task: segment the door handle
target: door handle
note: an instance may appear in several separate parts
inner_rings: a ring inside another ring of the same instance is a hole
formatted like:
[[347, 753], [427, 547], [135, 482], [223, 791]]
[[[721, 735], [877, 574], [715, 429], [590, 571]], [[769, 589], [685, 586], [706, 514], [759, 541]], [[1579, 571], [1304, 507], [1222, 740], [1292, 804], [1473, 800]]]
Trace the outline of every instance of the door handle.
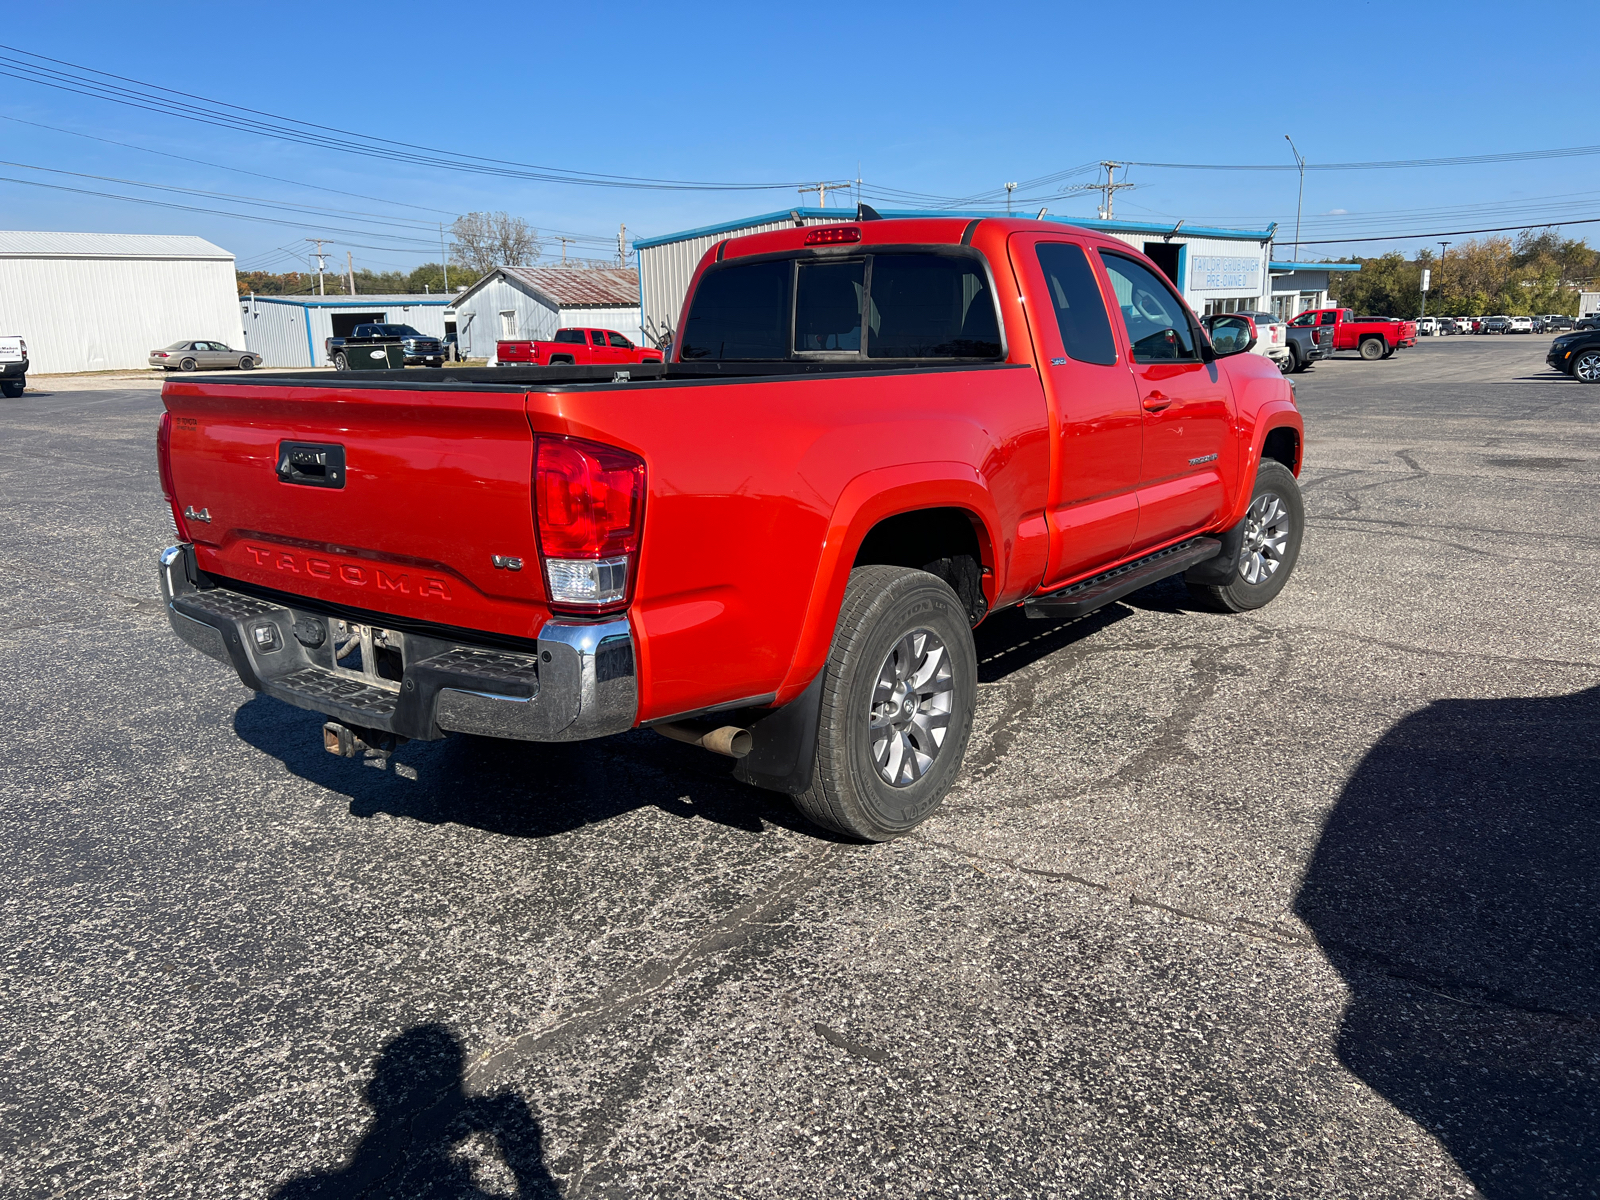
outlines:
[[1159, 391], [1153, 391], [1145, 396], [1143, 400], [1143, 408], [1150, 413], [1159, 412], [1170, 406], [1173, 402], [1173, 398], [1166, 396]]

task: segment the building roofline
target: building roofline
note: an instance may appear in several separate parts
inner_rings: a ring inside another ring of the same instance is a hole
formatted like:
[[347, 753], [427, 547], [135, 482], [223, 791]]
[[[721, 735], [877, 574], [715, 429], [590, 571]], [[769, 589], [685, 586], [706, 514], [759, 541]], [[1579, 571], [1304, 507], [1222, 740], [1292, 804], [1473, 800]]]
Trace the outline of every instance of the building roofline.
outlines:
[[[1263, 231], [1184, 225], [1181, 229], [1159, 223], [1046, 216], [1040, 220], [1056, 224], [1075, 226], [1099, 232], [1151, 233], [1166, 236], [1181, 235], [1221, 240], [1269, 242], [1278, 228], [1275, 222]], [[813, 208], [793, 208], [634, 241], [635, 251], [721, 234], [731, 234], [758, 225], [775, 223], [796, 217], [806, 220], [831, 218], [844, 223], [856, 221], [856, 215], [849, 209]], [[988, 210], [897, 210], [879, 209], [879, 215], [885, 219], [992, 218], [1028, 219], [1025, 214], [1007, 213]]]
[[1287, 273], [1305, 270], [1313, 270], [1344, 272], [1356, 272], [1361, 270], [1361, 263], [1311, 262], [1291, 262], [1269, 261], [1269, 270]]
[[293, 305], [303, 307], [388, 307], [398, 304], [402, 306], [436, 306], [449, 307], [454, 299], [447, 297], [434, 298], [430, 296], [419, 297], [373, 296], [366, 299], [333, 299], [320, 296], [302, 297], [248, 293], [240, 296], [239, 300]]

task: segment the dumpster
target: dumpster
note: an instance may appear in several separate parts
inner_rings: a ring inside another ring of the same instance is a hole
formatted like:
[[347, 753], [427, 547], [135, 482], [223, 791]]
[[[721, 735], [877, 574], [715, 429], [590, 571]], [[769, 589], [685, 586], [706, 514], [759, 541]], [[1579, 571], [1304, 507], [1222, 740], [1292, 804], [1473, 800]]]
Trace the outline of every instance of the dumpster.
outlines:
[[346, 344], [343, 351], [350, 370], [383, 370], [405, 368], [404, 351], [399, 339], [363, 340], [357, 345]]

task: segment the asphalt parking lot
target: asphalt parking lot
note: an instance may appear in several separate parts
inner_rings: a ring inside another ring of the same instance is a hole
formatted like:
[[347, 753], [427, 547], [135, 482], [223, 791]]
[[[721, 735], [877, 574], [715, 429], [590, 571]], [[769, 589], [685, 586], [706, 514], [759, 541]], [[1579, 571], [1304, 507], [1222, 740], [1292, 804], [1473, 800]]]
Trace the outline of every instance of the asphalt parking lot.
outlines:
[[1308, 534], [1296, 576], [1277, 603], [1247, 617], [1195, 613], [1172, 582], [1068, 627], [998, 613], [980, 632], [981, 710], [964, 777], [939, 815], [906, 841], [867, 848], [820, 837], [775, 796], [731, 784], [722, 760], [642, 731], [591, 745], [524, 747], [455, 739], [406, 746], [383, 767], [324, 754], [316, 716], [259, 697], [170, 634], [155, 590], [155, 554], [172, 539], [153, 463], [159, 393], [147, 384], [84, 390], [46, 384], [0, 406], [0, 689], [7, 717], [0, 741], [0, 1194], [35, 1197], [670, 1196], [1600, 1196], [1600, 647], [1600, 393], [1545, 369], [1546, 337], [1430, 339], [1381, 363], [1341, 358], [1296, 378], [1307, 425]]

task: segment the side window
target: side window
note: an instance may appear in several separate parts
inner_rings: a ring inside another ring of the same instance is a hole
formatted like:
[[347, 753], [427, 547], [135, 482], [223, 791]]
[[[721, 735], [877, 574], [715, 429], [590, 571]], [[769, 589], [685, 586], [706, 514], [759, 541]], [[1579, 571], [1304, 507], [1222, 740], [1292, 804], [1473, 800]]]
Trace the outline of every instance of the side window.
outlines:
[[589, 331], [592, 344], [596, 347], [606, 347], [606, 339], [604, 331], [598, 330]]
[[1306, 327], [1315, 325], [1317, 320], [1317, 313], [1306, 313], [1294, 318], [1289, 324], [1296, 327]]
[[1197, 360], [1198, 356], [1186, 311], [1174, 294], [1143, 265], [1123, 256], [1102, 251], [1102, 255], [1127, 331], [1136, 363]]
[[786, 359], [789, 355], [791, 258], [722, 266], [706, 271], [695, 290], [692, 305], [682, 331], [680, 358], [686, 361], [757, 360]]
[[856, 353], [861, 349], [862, 309], [865, 287], [865, 262], [859, 260], [840, 262], [801, 262], [798, 266], [796, 293], [794, 350], [799, 353], [838, 351]]
[[1063, 345], [1069, 357], [1082, 362], [1110, 365], [1117, 361], [1117, 351], [1101, 292], [1085, 253], [1078, 245], [1070, 243], [1041, 243], [1036, 250], [1053, 303]]
[[626, 349], [632, 349], [633, 345], [629, 339], [617, 332], [608, 332], [609, 345], [612, 347]]
[[975, 259], [958, 255], [916, 254], [879, 254], [873, 258], [867, 342], [868, 358], [996, 358], [1003, 352], [994, 300], [981, 266]]
[[1322, 313], [1320, 317], [1320, 324], [1326, 326], [1334, 326], [1337, 322], [1337, 312], [1329, 310]]

